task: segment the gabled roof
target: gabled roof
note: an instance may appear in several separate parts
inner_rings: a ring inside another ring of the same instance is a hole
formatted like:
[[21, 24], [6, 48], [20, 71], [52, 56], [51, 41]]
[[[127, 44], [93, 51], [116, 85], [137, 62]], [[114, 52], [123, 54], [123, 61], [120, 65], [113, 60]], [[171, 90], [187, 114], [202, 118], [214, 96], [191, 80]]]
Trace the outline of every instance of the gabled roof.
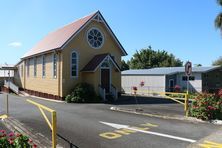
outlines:
[[81, 71], [84, 72], [93, 72], [97, 70], [97, 69], [100, 65], [101, 64], [102, 64], [104, 60], [108, 57], [111, 62], [114, 64], [112, 65], [116, 65], [115, 66], [120, 72], [120, 69], [118, 65], [115, 61], [110, 55], [111, 54], [98, 54], [100, 55], [95, 55], [89, 62]]
[[[128, 70], [124, 71], [123, 70], [121, 74], [124, 75], [169, 75], [179, 73], [183, 73], [185, 72], [185, 68], [183, 67], [163, 67], [159, 68], [143, 69], [132, 70]], [[194, 67], [192, 68], [192, 72], [206, 73], [207, 72], [214, 70], [218, 68], [220, 68], [220, 66], [213, 66], [209, 67]]]
[[46, 52], [48, 52], [55, 49], [59, 49], [64, 48], [64, 47], [75, 35], [79, 33], [79, 31], [87, 25], [90, 20], [97, 19], [99, 15], [99, 21], [105, 22], [104, 23], [108, 30], [114, 38], [114, 39], [117, 43], [122, 51], [123, 55], [127, 55], [126, 51], [125, 51], [120, 43], [114, 34], [111, 29], [106, 22], [99, 11], [96, 12], [91, 14], [78, 20], [59, 29], [55, 31], [50, 33], [39, 42], [29, 51], [22, 57], [23, 59], [28, 57], [32, 56]]

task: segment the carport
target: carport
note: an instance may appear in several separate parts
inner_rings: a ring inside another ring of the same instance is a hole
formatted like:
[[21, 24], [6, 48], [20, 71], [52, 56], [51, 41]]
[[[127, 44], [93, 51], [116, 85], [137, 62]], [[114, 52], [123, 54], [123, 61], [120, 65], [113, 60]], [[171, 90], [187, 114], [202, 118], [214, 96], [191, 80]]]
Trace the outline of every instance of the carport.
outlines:
[[9, 83], [13, 83], [14, 81], [14, 73], [16, 69], [17, 71], [17, 68], [12, 65], [4, 64], [6, 65], [0, 65], [0, 83], [1, 91], [3, 88], [3, 92], [4, 90], [8, 90], [9, 87]]

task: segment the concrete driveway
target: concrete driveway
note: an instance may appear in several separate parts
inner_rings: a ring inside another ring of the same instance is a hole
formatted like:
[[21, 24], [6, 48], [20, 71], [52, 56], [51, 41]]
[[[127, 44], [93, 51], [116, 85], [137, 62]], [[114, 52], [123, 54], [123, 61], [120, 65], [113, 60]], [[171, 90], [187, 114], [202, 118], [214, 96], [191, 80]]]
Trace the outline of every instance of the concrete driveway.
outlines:
[[183, 117], [185, 114], [184, 109], [184, 105], [178, 103], [170, 99], [158, 97], [154, 97], [138, 96], [136, 97], [128, 95], [123, 95], [118, 101], [114, 103], [114, 106], [123, 109], [130, 109], [134, 110], [138, 109], [142, 109], [141, 112], [146, 113], [152, 114], [156, 115], [169, 116]]
[[[195, 123], [184, 121], [164, 119], [143, 116], [112, 111], [108, 109], [114, 104], [73, 104], [59, 103], [31, 98], [35, 101], [56, 110], [57, 111], [58, 133], [62, 135], [71, 141], [80, 148], [111, 148], [115, 147], [128, 148], [139, 148], [150, 147], [155, 148], [166, 147], [171, 148], [186, 147], [197, 140], [199, 140], [218, 130], [221, 127], [212, 124], [204, 123]], [[42, 134], [50, 139], [51, 135], [49, 128], [37, 108], [31, 104], [26, 102], [27, 98], [10, 95], [9, 99], [10, 109], [10, 115], [18, 120], [26, 127], [31, 129], [35, 132]], [[4, 95], [0, 95], [0, 112], [3, 113], [4, 109]], [[60, 139], [58, 141], [58, 144], [64, 147], [70, 147], [67, 143]]]

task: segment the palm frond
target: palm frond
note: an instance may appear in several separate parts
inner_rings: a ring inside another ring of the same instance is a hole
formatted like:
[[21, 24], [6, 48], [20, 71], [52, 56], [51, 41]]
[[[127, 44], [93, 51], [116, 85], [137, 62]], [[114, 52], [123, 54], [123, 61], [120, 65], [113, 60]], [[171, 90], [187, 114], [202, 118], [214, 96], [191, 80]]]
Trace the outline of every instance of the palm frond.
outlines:
[[216, 28], [221, 30], [222, 32], [222, 12], [218, 14], [215, 20], [215, 26]]
[[217, 3], [222, 6], [222, 0], [217, 0]]

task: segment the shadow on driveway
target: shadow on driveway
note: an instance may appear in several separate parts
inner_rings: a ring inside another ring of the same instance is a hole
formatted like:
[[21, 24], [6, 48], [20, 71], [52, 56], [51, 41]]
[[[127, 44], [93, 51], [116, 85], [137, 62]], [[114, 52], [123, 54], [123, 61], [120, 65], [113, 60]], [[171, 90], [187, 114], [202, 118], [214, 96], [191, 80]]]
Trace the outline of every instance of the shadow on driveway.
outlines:
[[141, 110], [141, 112], [158, 115], [169, 116], [184, 116], [185, 114], [184, 109], [184, 105], [178, 103], [172, 100], [164, 98], [158, 97], [153, 97], [137, 96], [136, 98], [133, 96], [127, 95], [123, 95], [114, 103], [113, 104], [114, 106], [122, 109], [133, 110]]
[[121, 96], [114, 104], [119, 105], [123, 105], [138, 104], [136, 103], [141, 104], [178, 104], [178, 103], [172, 100], [164, 98], [158, 97], [153, 97], [141, 96], [137, 96], [135, 99], [135, 96], [125, 95]]

